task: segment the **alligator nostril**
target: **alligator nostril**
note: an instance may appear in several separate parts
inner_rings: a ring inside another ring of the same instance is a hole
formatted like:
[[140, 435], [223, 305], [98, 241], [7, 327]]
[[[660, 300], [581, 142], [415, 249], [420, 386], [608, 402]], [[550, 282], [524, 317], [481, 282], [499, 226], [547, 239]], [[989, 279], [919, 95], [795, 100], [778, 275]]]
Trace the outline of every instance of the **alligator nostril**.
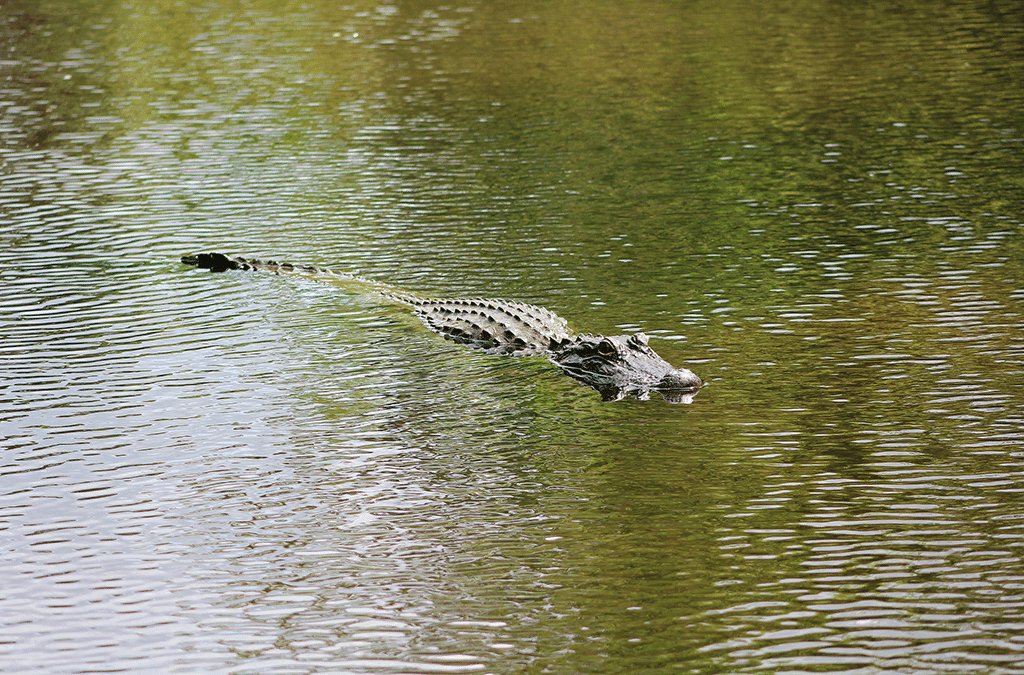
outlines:
[[683, 369], [679, 369], [666, 374], [661, 380], [656, 387], [657, 389], [674, 390], [694, 390], [701, 387], [703, 383], [701, 379], [689, 370]]

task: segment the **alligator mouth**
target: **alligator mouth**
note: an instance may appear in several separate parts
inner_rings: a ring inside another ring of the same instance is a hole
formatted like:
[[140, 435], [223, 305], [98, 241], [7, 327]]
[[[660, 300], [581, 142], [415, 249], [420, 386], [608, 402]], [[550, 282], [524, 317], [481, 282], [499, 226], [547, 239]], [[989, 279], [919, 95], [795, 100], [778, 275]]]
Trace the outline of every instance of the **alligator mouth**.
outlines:
[[697, 387], [688, 391], [676, 390], [658, 390], [659, 393], [665, 401], [671, 404], [691, 404], [697, 391]]

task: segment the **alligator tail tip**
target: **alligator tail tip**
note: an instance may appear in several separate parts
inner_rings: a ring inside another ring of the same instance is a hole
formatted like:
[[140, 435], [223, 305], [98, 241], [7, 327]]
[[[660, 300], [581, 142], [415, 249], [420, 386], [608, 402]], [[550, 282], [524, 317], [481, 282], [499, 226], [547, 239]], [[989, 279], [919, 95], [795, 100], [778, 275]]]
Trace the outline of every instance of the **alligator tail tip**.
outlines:
[[192, 265], [201, 268], [208, 269], [212, 272], [222, 272], [231, 269], [239, 269], [240, 266], [238, 262], [220, 253], [202, 253], [195, 255], [190, 255], [182, 256], [181, 261], [186, 264]]

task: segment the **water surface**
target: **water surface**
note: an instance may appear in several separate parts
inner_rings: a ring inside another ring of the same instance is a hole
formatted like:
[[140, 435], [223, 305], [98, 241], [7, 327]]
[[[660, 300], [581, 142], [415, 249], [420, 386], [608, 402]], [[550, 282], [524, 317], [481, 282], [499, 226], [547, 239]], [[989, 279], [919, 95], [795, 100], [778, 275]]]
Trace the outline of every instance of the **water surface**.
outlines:
[[[1015, 3], [667, 3], [253, 3], [194, 5], [166, 2], [12, 2], [0, 9], [0, 405], [0, 654], [9, 672], [437, 673], [803, 672], [1014, 673], [1023, 653], [1024, 272], [1022, 229], [1024, 19]], [[329, 285], [258, 274], [207, 274], [179, 264], [179, 255], [210, 250], [320, 264], [428, 294], [517, 298], [554, 309], [580, 331], [649, 334], [657, 352], [709, 382], [690, 405], [601, 400], [541, 359], [496, 358], [442, 341], [407, 312], [352, 284]]]

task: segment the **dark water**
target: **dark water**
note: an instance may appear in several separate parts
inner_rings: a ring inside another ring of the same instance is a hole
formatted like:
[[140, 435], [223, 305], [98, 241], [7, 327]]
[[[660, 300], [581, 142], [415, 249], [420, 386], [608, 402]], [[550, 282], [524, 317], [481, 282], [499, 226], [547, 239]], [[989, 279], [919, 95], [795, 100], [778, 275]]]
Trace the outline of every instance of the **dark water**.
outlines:
[[[399, 4], [106, 2], [15, 2], [0, 6], [0, 574], [0, 671], [15, 673], [156, 672], [249, 673], [657, 673], [682, 672], [1019, 673], [1024, 652], [1024, 227], [1024, 15], [1016, 2], [923, 3], [405, 2]], [[179, 264], [179, 255], [208, 249], [322, 264], [431, 294], [514, 297], [552, 308], [584, 332], [648, 332], [657, 352], [709, 382], [690, 406], [629, 400], [608, 405], [540, 359], [495, 358], [441, 341], [407, 313], [352, 285], [332, 286], [255, 274], [210, 275]]]

